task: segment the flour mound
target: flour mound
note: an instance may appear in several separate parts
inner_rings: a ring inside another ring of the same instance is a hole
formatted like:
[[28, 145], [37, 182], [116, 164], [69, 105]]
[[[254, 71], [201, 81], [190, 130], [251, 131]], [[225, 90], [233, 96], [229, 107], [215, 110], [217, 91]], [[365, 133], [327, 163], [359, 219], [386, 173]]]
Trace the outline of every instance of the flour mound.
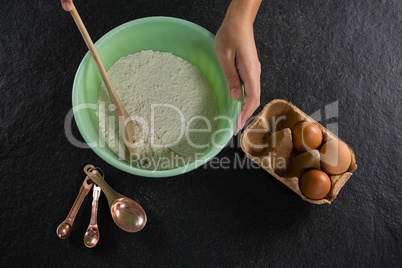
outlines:
[[[198, 68], [181, 58], [166, 52], [156, 52], [147, 50], [121, 58], [109, 69], [108, 74], [112, 84], [127, 111], [134, 122], [135, 127], [134, 136], [134, 146], [139, 157], [137, 161], [131, 162], [136, 166], [144, 169], [161, 170], [176, 168], [192, 162], [202, 154], [211, 142], [211, 137], [216, 127], [217, 110], [215, 96], [207, 81]], [[117, 154], [120, 159], [128, 159], [123, 140], [118, 131], [118, 123], [114, 113], [114, 109], [104, 83], [101, 84], [99, 95], [97, 115], [99, 119], [100, 132], [108, 147]], [[186, 128], [202, 130], [202, 131], [186, 131]]]

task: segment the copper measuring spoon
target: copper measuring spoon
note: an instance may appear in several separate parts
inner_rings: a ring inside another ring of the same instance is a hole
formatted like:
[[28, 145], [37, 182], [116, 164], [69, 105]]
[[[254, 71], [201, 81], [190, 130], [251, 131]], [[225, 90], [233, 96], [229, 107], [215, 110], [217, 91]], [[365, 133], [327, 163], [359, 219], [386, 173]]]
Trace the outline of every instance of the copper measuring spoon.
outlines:
[[147, 217], [145, 212], [141, 206], [138, 203], [127, 197], [122, 195], [114, 190], [104, 181], [102, 177], [93, 165], [87, 165], [84, 167], [84, 171], [93, 182], [102, 188], [102, 192], [103, 191], [107, 198], [111, 213], [113, 219], [117, 226], [123, 230], [129, 232], [137, 232], [144, 228], [147, 221]]
[[98, 203], [101, 192], [101, 188], [95, 185], [94, 184], [93, 193], [93, 200], [92, 204], [91, 217], [89, 225], [84, 236], [84, 244], [89, 248], [91, 248], [95, 246], [98, 242], [100, 238], [100, 235], [98, 227], [97, 220]]
[[62, 239], [66, 239], [70, 234], [72, 230], [73, 223], [79, 209], [80, 208], [85, 197], [87, 195], [93, 184], [89, 177], [87, 176], [82, 184], [78, 195], [67, 217], [58, 227], [56, 231], [57, 235]]

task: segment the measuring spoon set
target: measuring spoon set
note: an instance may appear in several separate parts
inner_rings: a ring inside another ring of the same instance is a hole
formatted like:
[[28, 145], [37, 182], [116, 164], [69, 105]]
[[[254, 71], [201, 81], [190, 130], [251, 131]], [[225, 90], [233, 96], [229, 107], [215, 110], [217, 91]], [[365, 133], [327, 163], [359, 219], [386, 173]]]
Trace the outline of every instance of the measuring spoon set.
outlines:
[[89, 192], [93, 185], [93, 199], [92, 204], [91, 217], [89, 225], [84, 236], [84, 243], [88, 248], [92, 248], [98, 243], [100, 236], [97, 221], [98, 202], [102, 189], [107, 198], [111, 214], [115, 224], [123, 230], [129, 232], [137, 232], [143, 229], [147, 220], [146, 214], [142, 207], [136, 202], [129, 198], [122, 195], [111, 188], [104, 179], [104, 175], [100, 168], [96, 168], [92, 165], [85, 165], [84, 170], [87, 176], [82, 184], [78, 195], [67, 217], [58, 227], [56, 231], [57, 235], [62, 239], [68, 238], [71, 233], [74, 220], [81, 205], [85, 197]]

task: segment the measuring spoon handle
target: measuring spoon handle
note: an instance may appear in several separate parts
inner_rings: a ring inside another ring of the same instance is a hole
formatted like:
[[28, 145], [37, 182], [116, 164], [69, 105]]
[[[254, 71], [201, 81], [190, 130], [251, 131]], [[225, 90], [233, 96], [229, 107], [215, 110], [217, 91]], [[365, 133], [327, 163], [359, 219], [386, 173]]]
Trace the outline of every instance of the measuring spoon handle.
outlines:
[[93, 185], [93, 184], [89, 177], [87, 176], [82, 184], [78, 195], [65, 221], [65, 222], [69, 223], [72, 226], [77, 213], [80, 208], [85, 197], [88, 193]]
[[101, 193], [101, 188], [95, 185], [93, 191], [93, 200], [92, 204], [91, 217], [89, 226], [93, 226], [97, 225], [97, 215], [99, 198]]
[[124, 198], [125, 197], [114, 190], [108, 185], [101, 175], [96, 169], [93, 165], [89, 164], [84, 167], [84, 171], [89, 178], [97, 185], [100, 187], [107, 198], [108, 199], [109, 207], [111, 207], [114, 201], [120, 198]]

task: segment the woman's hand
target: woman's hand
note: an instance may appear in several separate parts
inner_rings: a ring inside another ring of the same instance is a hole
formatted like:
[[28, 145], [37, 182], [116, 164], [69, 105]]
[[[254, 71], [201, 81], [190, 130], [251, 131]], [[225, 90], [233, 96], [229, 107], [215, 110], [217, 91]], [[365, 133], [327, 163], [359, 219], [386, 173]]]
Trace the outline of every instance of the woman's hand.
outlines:
[[240, 115], [237, 124], [235, 135], [243, 128], [246, 122], [260, 105], [260, 78], [261, 68], [256, 49], [253, 30], [253, 23], [260, 4], [262, 0], [233, 0], [229, 7], [225, 18], [221, 26], [216, 35], [215, 46], [217, 56], [225, 75], [229, 91], [232, 99], [239, 99], [241, 96], [241, 80], [243, 81], [245, 89], [245, 98], [243, 110]]
[[72, 3], [73, 5], [72, 0], [61, 0], [61, 2], [62, 6], [65, 11], [70, 11], [71, 9]]

